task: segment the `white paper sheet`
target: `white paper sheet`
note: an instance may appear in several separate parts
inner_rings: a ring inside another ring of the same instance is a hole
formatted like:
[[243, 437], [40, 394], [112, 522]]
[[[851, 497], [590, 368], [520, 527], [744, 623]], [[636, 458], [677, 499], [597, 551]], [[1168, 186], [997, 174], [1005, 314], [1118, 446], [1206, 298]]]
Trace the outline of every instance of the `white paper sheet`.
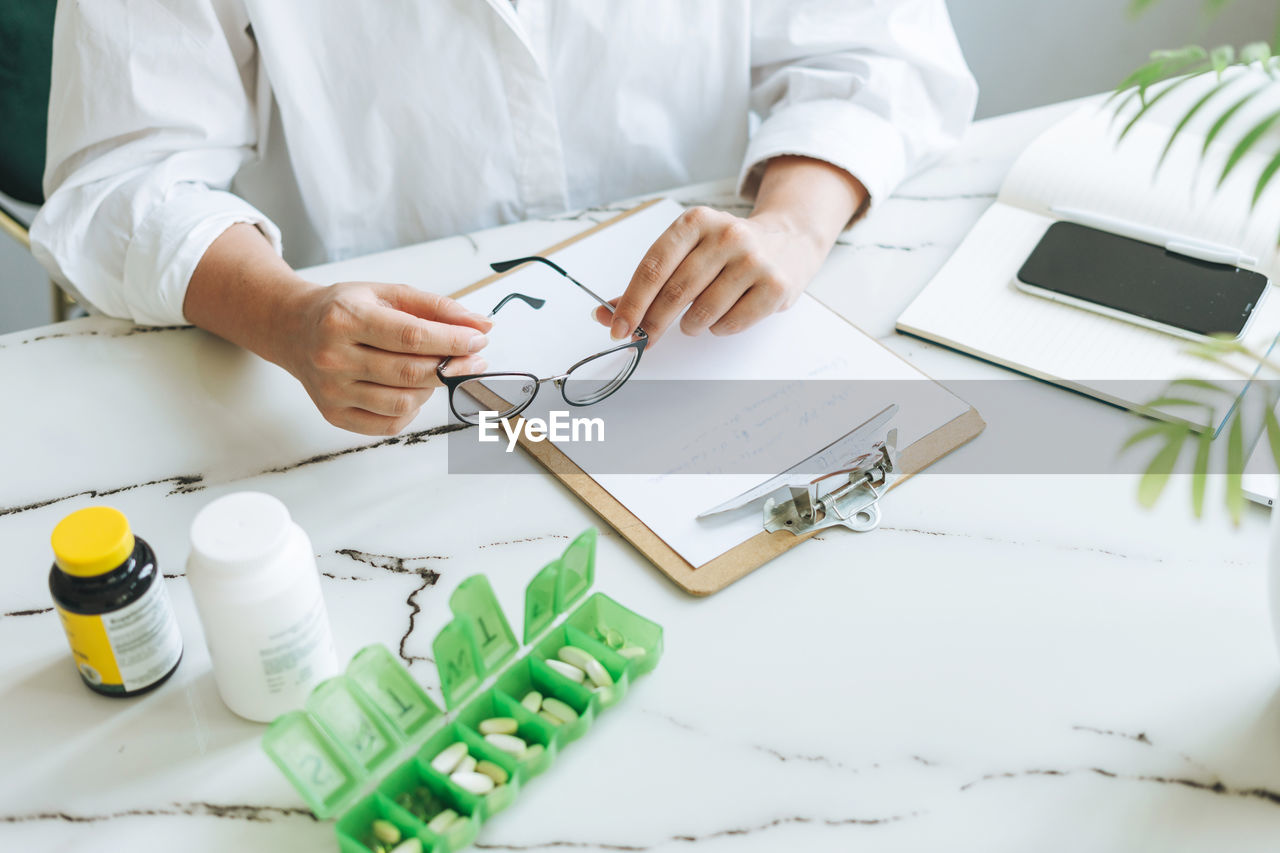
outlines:
[[[790, 309], [738, 335], [688, 337], [673, 328], [645, 354], [633, 379], [748, 380], [853, 379], [908, 380], [856, 386], [866, 397], [856, 402], [861, 418], [822, 421], [787, 409], [785, 400], [753, 415], [760, 441], [793, 443], [797, 463], [893, 402], [898, 404], [899, 447], [904, 447], [967, 411], [968, 406], [806, 294]], [[506, 293], [517, 292], [548, 300], [537, 312], [523, 304], [509, 303], [498, 315], [485, 355], [491, 371], [516, 370], [543, 376], [558, 375], [580, 359], [612, 345], [606, 330], [589, 317], [594, 302], [549, 268], [532, 264], [460, 300], [473, 310], [487, 313]], [[598, 475], [597, 481], [694, 566], [699, 566], [761, 531], [760, 506], [700, 521], [694, 516], [767, 478], [763, 476], [652, 474]], [[644, 252], [683, 209], [675, 202], [663, 201], [571, 246], [552, 256], [569, 273], [607, 299], [622, 293]], [[682, 411], [649, 411], [652, 435], [677, 431], [694, 435], [724, 428], [741, 413], [686, 409]], [[566, 407], [550, 383], [543, 385], [534, 406], [526, 414]], [[610, 405], [628, 392], [625, 386], [612, 399], [574, 414], [599, 413], [607, 422]], [[665, 471], [679, 470], [686, 460], [674, 457]], [[560, 447], [574, 460], [573, 444]]]

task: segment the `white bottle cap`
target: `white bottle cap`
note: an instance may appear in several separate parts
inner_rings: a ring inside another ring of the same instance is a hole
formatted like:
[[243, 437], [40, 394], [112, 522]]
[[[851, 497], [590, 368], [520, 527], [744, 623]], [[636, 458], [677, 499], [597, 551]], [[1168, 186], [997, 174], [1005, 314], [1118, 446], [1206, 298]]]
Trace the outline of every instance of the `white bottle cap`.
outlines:
[[291, 518], [286, 506], [277, 498], [261, 492], [240, 492], [217, 499], [206, 506], [198, 513], [191, 526], [192, 556], [206, 569], [236, 573], [253, 570], [272, 560], [285, 548], [289, 538]]

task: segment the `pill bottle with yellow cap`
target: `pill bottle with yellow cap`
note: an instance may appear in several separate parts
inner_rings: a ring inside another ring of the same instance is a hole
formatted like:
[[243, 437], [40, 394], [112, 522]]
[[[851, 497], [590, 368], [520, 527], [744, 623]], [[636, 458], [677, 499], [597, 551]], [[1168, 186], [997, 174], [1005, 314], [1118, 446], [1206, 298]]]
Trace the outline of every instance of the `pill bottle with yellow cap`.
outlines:
[[49, 578], [50, 590], [82, 679], [93, 691], [110, 696], [132, 696], [149, 690], [164, 682], [176, 670], [182, 654], [182, 640], [152, 547], [132, 533], [127, 517], [115, 508], [96, 506], [73, 512], [56, 525], [51, 538], [55, 559]]

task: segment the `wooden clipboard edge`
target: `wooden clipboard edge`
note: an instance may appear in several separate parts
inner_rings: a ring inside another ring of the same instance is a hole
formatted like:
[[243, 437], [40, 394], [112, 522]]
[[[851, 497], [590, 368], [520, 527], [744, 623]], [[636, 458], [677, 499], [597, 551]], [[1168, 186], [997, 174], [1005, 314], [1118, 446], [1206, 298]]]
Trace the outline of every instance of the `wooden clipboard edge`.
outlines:
[[[707, 596], [724, 588], [821, 531], [798, 536], [782, 531], [771, 533], [763, 531], [696, 568], [643, 523], [615, 497], [550, 442], [525, 442], [522, 433], [520, 443], [525, 450], [615, 529], [683, 590], [696, 596]], [[904, 475], [894, 485], [894, 489], [944, 456], [967, 443], [983, 431], [985, 423], [975, 408], [971, 408], [906, 448], [899, 459]]]
[[[763, 531], [696, 568], [642, 522], [615, 497], [550, 442], [530, 442], [521, 431], [519, 445], [591, 508], [680, 588], [694, 596], [707, 596], [722, 589], [790, 549], [806, 541], [817, 533], [798, 536], [785, 532], [770, 533]], [[984, 430], [985, 423], [975, 408], [970, 407], [966, 412], [904, 449], [899, 462], [905, 475], [896, 482], [894, 488], [947, 454], [970, 441]], [[664, 197], [656, 197], [624, 211], [542, 251], [542, 256], [550, 255], [662, 201]], [[451, 294], [452, 298], [460, 298], [490, 284], [515, 270], [495, 273]]]
[[[539, 254], [543, 256], [549, 256], [583, 239], [617, 223], [666, 199], [659, 196], [641, 203], [580, 232], [573, 236], [543, 250]], [[501, 273], [494, 273], [451, 294], [451, 298], [459, 299], [516, 271], [517, 268]]]

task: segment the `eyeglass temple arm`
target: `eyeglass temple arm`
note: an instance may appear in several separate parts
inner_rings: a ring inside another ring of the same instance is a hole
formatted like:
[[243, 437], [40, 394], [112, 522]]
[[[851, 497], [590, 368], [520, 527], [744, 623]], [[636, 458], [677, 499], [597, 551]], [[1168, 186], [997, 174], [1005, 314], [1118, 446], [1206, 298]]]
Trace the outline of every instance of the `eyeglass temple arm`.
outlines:
[[615, 307], [585, 285], [570, 275], [556, 263], [544, 257], [538, 256], [529, 256], [516, 259], [491, 263], [491, 267], [495, 272], [502, 273], [526, 263], [535, 262], [547, 265], [576, 285], [608, 310], [611, 314], [615, 312]]
[[492, 317], [498, 313], [507, 303], [514, 299], [522, 301], [535, 310], [537, 310], [544, 306], [546, 300], [533, 297], [517, 292], [513, 292], [504, 297], [489, 313], [488, 316]]

